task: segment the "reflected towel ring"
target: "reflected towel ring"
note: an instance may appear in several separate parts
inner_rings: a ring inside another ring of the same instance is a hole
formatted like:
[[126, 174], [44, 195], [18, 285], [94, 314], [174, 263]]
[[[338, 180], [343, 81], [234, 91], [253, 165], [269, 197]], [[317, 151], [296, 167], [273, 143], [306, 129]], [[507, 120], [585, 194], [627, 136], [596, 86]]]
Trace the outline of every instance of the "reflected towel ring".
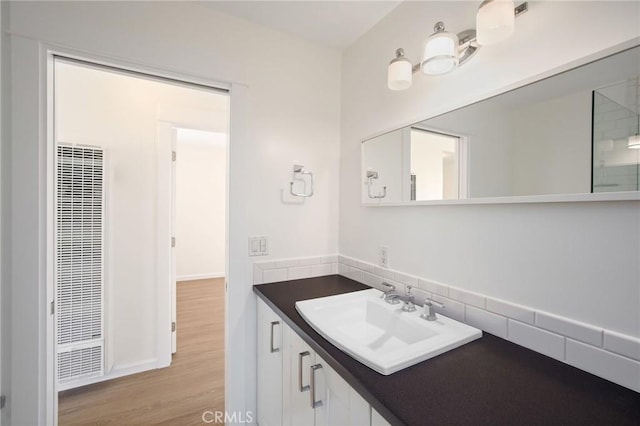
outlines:
[[[290, 183], [290, 194], [297, 197], [309, 197], [313, 196], [314, 192], [314, 187], [313, 173], [305, 170], [303, 165], [293, 165], [293, 179]], [[309, 177], [310, 189], [309, 193], [298, 193], [294, 192], [293, 187], [295, 180], [300, 180], [305, 182], [305, 190], [306, 188], [306, 180], [301, 176], [306, 175]]]
[[374, 179], [378, 179], [378, 172], [374, 171], [367, 171], [367, 175], [368, 197], [374, 199], [378, 199], [385, 198], [387, 193], [386, 188], [388, 187], [384, 186], [383, 187], [383, 191], [382, 193], [377, 195], [373, 195], [371, 192], [371, 186], [373, 185], [373, 181]]

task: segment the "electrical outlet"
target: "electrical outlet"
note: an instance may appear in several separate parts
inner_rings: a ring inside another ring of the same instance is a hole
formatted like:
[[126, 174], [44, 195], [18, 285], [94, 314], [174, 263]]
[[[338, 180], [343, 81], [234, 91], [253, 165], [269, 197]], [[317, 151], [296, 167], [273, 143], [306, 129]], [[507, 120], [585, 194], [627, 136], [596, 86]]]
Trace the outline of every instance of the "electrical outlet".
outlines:
[[389, 248], [386, 246], [379, 246], [378, 257], [378, 265], [384, 268], [388, 268], [389, 266]]

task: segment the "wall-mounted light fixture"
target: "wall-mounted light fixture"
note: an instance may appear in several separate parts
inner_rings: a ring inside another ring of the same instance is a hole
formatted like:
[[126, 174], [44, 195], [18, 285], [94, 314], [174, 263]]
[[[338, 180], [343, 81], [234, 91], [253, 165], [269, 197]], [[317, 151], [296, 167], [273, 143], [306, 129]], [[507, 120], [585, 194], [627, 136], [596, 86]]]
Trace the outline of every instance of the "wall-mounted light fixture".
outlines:
[[412, 83], [412, 74], [420, 71], [426, 75], [442, 75], [452, 71], [475, 55], [481, 46], [499, 43], [507, 38], [513, 33], [515, 17], [529, 10], [526, 2], [516, 7], [513, 0], [485, 0], [480, 4], [476, 17], [476, 29], [469, 29], [456, 34], [447, 32], [443, 22], [437, 22], [434, 27], [434, 33], [428, 37], [424, 44], [423, 55], [420, 63], [413, 65], [402, 48], [396, 49], [396, 56], [390, 63], [388, 69], [388, 87], [392, 90], [404, 90], [410, 87]]

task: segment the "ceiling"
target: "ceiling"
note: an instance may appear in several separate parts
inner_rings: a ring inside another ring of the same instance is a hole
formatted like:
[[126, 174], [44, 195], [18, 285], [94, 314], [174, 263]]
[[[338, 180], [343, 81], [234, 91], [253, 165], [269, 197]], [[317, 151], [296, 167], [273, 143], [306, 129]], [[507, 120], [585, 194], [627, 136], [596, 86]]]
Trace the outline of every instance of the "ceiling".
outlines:
[[333, 48], [342, 49], [346, 48], [375, 25], [385, 16], [401, 3], [401, 1], [307, 1], [302, 0], [294, 1], [205, 1], [200, 2], [201, 5], [263, 25], [293, 34], [301, 37]]

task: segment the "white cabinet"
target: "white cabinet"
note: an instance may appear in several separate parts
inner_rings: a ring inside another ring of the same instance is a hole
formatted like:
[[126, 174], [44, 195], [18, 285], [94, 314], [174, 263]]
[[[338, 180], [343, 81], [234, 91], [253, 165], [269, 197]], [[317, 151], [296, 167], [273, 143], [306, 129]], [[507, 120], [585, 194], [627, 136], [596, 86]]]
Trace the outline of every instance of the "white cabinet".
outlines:
[[[336, 372], [294, 331], [263, 301], [258, 297], [257, 308], [257, 420], [259, 426], [341, 426], [345, 425], [358, 426], [372, 426], [372, 410], [367, 402]], [[377, 414], [375, 425], [385, 425], [383, 418]]]
[[370, 426], [370, 408], [368, 403], [339, 376], [317, 353], [292, 330], [288, 328], [285, 331], [285, 345], [283, 387], [283, 424], [291, 426], [336, 426], [341, 425]]
[[258, 297], [257, 308], [257, 421], [260, 426], [279, 426], [283, 424], [282, 409], [283, 383], [282, 379], [283, 367], [283, 333], [284, 321]]

